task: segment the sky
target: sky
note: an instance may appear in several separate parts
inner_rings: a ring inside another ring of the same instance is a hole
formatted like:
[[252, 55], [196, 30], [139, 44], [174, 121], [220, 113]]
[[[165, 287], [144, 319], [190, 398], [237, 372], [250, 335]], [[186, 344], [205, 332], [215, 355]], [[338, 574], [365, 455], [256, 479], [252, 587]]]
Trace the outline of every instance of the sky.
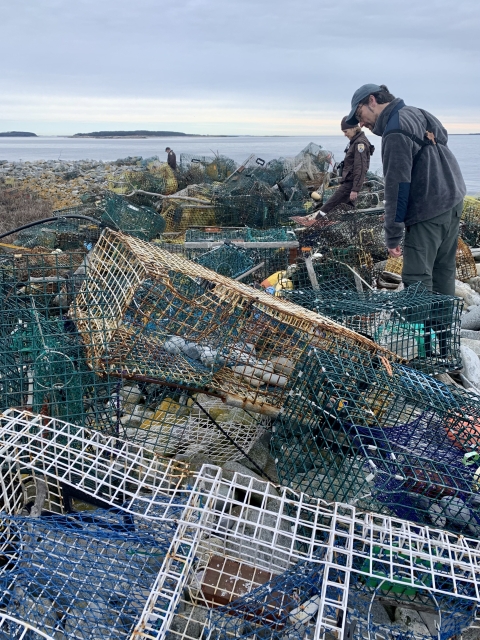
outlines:
[[480, 12], [476, 0], [245, 0], [0, 0], [0, 131], [25, 130], [47, 135], [118, 129], [170, 130], [213, 135], [330, 135], [339, 133], [339, 121], [349, 110], [352, 93], [363, 83], [386, 84], [393, 94], [438, 116], [451, 133], [480, 132]]

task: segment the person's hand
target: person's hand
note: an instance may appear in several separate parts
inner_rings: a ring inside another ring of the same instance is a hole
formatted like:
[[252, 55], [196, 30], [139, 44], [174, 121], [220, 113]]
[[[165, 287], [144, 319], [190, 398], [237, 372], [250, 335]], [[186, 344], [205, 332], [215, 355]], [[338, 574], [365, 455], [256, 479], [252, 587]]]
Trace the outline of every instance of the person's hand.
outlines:
[[357, 198], [358, 196], [358, 192], [354, 191], [351, 191], [350, 195], [350, 199], [353, 203]]
[[391, 257], [398, 258], [402, 255], [402, 251], [400, 246], [396, 246], [398, 247], [392, 249], [388, 249], [388, 252]]

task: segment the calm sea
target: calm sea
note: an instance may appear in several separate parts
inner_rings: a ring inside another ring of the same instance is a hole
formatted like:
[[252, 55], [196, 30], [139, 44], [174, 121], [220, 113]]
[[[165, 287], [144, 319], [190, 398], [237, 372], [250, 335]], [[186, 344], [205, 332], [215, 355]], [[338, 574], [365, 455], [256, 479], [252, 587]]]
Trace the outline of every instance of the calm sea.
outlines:
[[[238, 162], [242, 162], [252, 153], [266, 161], [283, 156], [294, 156], [310, 142], [314, 142], [333, 152], [336, 159], [342, 159], [347, 140], [341, 136], [258, 137], [240, 136], [236, 137], [183, 138], [127, 139], [104, 140], [98, 139], [78, 139], [62, 137], [16, 138], [0, 138], [0, 160], [19, 161], [33, 161], [45, 159], [79, 160], [88, 159], [108, 161], [131, 156], [149, 157], [157, 155], [162, 159], [166, 157], [164, 152], [165, 146], [170, 146], [177, 154], [210, 155], [217, 153], [231, 157]], [[450, 137], [449, 144], [460, 164], [469, 194], [480, 194], [480, 136], [455, 135]], [[380, 139], [370, 135], [370, 141], [378, 148], [371, 159], [371, 170], [381, 172], [380, 149]]]

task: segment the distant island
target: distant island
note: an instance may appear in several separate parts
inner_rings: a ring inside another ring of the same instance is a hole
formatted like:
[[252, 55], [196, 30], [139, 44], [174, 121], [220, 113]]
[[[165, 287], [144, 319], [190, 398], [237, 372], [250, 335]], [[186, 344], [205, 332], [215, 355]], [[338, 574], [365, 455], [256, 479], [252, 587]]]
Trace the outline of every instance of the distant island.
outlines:
[[194, 134], [187, 134], [182, 132], [164, 131], [134, 130], [136, 131], [102, 131], [87, 133], [80, 133], [74, 134], [73, 138], [122, 138], [126, 137], [133, 138], [160, 137], [199, 137]]
[[0, 137], [37, 137], [37, 134], [31, 132], [11, 131], [9, 132], [0, 132]]

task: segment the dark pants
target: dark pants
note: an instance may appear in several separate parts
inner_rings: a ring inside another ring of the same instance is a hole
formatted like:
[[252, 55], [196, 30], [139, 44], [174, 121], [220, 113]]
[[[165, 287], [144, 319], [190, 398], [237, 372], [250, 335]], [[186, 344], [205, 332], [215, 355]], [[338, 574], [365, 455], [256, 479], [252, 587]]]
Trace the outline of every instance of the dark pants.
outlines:
[[323, 213], [328, 213], [334, 208], [340, 204], [352, 204], [350, 200], [350, 195], [352, 188], [353, 182], [348, 182], [346, 183], [341, 183], [332, 196], [328, 200], [320, 209]]
[[447, 295], [454, 295], [455, 290], [456, 258], [460, 219], [462, 214], [463, 200], [451, 209], [432, 219], [406, 227], [402, 279], [406, 287], [417, 282], [422, 282], [428, 290]]

